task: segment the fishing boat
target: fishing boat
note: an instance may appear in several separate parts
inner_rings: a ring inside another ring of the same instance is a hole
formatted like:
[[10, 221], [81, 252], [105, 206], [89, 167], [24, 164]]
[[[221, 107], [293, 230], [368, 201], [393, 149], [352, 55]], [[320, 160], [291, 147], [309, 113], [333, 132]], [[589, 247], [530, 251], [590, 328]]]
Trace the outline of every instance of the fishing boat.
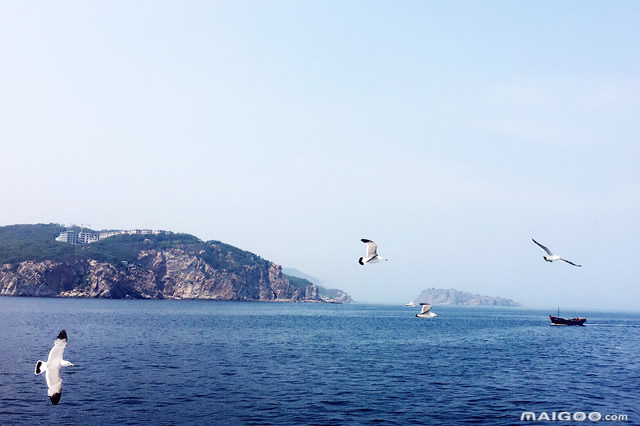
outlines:
[[575, 326], [583, 326], [587, 319], [582, 317], [576, 317], [569, 319], [567, 319], [560, 317], [559, 308], [558, 309], [558, 316], [548, 315], [551, 321], [551, 325]]

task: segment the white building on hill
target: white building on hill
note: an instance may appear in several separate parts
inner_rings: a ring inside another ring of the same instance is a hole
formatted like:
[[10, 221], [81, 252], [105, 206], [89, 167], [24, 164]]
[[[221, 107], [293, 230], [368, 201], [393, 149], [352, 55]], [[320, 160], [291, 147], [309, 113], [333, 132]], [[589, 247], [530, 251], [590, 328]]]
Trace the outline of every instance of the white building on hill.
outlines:
[[60, 233], [58, 237], [56, 237], [56, 241], [72, 244], [86, 244], [91, 243], [118, 235], [149, 235], [172, 234], [171, 231], [140, 229], [135, 229], [133, 230], [123, 230], [103, 232], [99, 233], [89, 232], [81, 232], [66, 230]]
[[70, 244], [78, 244], [78, 233], [74, 231], [62, 231], [56, 239], [56, 241], [62, 242]]
[[78, 234], [78, 243], [91, 243], [99, 240], [99, 233], [81, 232], [79, 233]]

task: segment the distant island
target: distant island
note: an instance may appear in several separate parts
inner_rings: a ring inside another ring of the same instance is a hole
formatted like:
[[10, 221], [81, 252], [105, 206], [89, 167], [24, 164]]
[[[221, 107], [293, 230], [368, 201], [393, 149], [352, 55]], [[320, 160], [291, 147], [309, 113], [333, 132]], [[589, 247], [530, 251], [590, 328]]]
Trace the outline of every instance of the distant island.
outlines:
[[523, 306], [520, 304], [510, 299], [480, 295], [453, 289], [443, 289], [431, 288], [422, 291], [420, 295], [414, 300], [414, 303], [427, 303], [435, 305], [464, 305], [487, 306]]
[[352, 299], [345, 291], [321, 287], [304, 278], [282, 273], [282, 267], [257, 255], [215, 240], [203, 241], [193, 235], [161, 231], [130, 230], [101, 232], [74, 227], [68, 228], [58, 224], [37, 224], [33, 225], [13, 225], [0, 227], [0, 295], [9, 296], [156, 299], [199, 299], [347, 303]]

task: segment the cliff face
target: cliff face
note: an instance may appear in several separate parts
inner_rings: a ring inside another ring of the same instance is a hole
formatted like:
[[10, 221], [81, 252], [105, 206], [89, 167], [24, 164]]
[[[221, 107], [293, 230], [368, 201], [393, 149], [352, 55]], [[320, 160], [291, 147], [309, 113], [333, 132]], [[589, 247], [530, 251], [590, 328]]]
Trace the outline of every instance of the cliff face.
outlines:
[[350, 295], [342, 290], [336, 289], [326, 289], [319, 286], [319, 294], [321, 298], [326, 301], [336, 303], [352, 303], [353, 301]]
[[454, 305], [466, 305], [489, 306], [522, 306], [510, 299], [498, 297], [485, 296], [451, 289], [441, 289], [431, 288], [422, 291], [420, 295], [415, 299], [414, 303], [422, 303], [437, 304], [441, 305], [445, 304]]
[[226, 300], [291, 301], [326, 301], [320, 296], [318, 287], [310, 283], [305, 286], [293, 286], [283, 274], [280, 266], [261, 259], [235, 264], [233, 268], [216, 268], [207, 261], [207, 251], [215, 250], [215, 244], [198, 252], [180, 248], [148, 249], [139, 252], [137, 261], [125, 265], [118, 262], [113, 263], [91, 259], [76, 259], [72, 261], [24, 261], [0, 266], [0, 295], [11, 296], [118, 298], [209, 299]]
[[315, 285], [318, 289], [319, 296], [325, 301], [333, 303], [352, 303], [353, 301], [349, 294], [339, 289], [333, 289], [325, 288], [324, 284], [319, 279], [304, 273], [294, 268], [282, 268], [282, 271], [289, 279], [294, 278], [298, 278], [309, 282]]

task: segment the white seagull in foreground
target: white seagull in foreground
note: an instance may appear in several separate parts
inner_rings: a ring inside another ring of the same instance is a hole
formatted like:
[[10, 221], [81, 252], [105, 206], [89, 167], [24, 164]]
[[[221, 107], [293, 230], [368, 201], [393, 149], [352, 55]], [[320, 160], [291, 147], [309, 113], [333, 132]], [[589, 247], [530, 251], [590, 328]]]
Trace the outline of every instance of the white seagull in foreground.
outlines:
[[360, 257], [358, 261], [360, 265], [364, 265], [368, 263], [377, 263], [383, 261], [389, 261], [385, 258], [377, 255], [377, 247], [378, 247], [376, 243], [370, 240], [366, 239], [361, 239], [362, 242], [366, 244], [367, 248], [366, 249], [366, 257]]
[[46, 371], [46, 380], [48, 387], [48, 395], [53, 405], [55, 405], [59, 403], [61, 397], [62, 385], [62, 380], [60, 374], [62, 367], [71, 366], [75, 365], [70, 362], [62, 359], [64, 350], [67, 344], [67, 335], [64, 329], [58, 335], [53, 347], [50, 352], [47, 362], [38, 360], [36, 364], [35, 371], [36, 376]]
[[419, 304], [423, 307], [422, 308], [420, 313], [415, 315], [415, 317], [424, 318], [430, 318], [437, 317], [437, 314], [431, 312], [431, 304], [421, 303]]
[[548, 254], [542, 257], [548, 262], [551, 262], [559, 260], [563, 261], [577, 267], [581, 267], [583, 265], [579, 265], [572, 262], [568, 260], [564, 259], [559, 256], [553, 254], [548, 248], [541, 244], [536, 241], [532, 237], [532, 241], [541, 248]]

